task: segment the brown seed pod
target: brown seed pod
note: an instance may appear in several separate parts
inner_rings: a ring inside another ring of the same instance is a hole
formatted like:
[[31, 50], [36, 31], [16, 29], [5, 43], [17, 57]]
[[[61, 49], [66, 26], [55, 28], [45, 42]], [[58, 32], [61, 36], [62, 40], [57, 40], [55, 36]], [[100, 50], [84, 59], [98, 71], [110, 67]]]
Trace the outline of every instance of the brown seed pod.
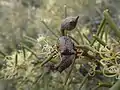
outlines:
[[61, 60], [60, 64], [56, 67], [56, 70], [60, 72], [60, 73], [69, 67], [72, 63], [75, 58], [75, 54], [71, 55], [61, 55], [62, 62]]
[[61, 60], [60, 64], [56, 67], [56, 70], [60, 72], [60, 73], [70, 66], [75, 58], [76, 58], [76, 52], [74, 48], [74, 44], [70, 38], [66, 36], [63, 36], [59, 38], [59, 48], [61, 55]]
[[74, 29], [76, 26], [77, 22], [79, 18], [79, 16], [75, 17], [68, 17], [63, 20], [61, 24], [61, 30], [63, 36], [64, 34], [64, 30], [70, 31]]
[[71, 39], [67, 36], [63, 36], [59, 38], [59, 49], [61, 54], [64, 55], [68, 55], [75, 54], [76, 53], [75, 49], [74, 44]]

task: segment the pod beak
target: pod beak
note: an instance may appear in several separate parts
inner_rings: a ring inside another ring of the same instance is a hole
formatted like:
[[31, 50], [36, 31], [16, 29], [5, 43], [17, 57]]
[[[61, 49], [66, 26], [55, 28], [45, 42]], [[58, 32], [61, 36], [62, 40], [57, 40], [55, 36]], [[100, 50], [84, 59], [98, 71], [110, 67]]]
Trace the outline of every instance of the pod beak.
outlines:
[[77, 22], [79, 18], [79, 16], [77, 16], [75, 21]]

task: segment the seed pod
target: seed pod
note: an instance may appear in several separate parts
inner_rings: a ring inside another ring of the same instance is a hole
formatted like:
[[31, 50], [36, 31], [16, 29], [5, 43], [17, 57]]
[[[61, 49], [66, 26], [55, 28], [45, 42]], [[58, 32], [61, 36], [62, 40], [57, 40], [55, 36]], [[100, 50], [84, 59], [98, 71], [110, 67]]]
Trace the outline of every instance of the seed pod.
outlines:
[[63, 36], [64, 34], [64, 30], [68, 30], [69, 31], [73, 30], [76, 26], [77, 22], [79, 18], [79, 16], [75, 17], [68, 17], [63, 20], [61, 24], [61, 31]]
[[70, 66], [75, 58], [75, 57], [74, 53], [73, 55], [61, 55], [62, 62], [61, 60], [60, 64], [56, 67], [56, 70], [60, 72], [60, 73]]
[[74, 44], [70, 38], [66, 36], [63, 36], [59, 38], [59, 49], [61, 54], [64, 55], [69, 55], [77, 53], [76, 52], [74, 48]]
[[70, 66], [75, 58], [76, 58], [76, 52], [74, 48], [74, 44], [70, 38], [66, 36], [63, 36], [59, 38], [59, 48], [61, 55], [61, 60], [60, 64], [56, 67], [56, 70], [60, 72], [60, 73]]

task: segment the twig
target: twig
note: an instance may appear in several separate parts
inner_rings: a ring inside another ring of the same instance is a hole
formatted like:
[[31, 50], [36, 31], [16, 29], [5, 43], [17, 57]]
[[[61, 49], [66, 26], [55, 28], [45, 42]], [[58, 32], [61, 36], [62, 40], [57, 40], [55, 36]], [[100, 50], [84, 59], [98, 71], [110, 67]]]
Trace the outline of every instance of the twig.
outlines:
[[[98, 90], [98, 88], [102, 87], [106, 87], [110, 88], [112, 85], [113, 84], [105, 83], [99, 83], [99, 85], [98, 85], [91, 90]], [[116, 90], [115, 88], [114, 90]]]
[[[105, 29], [105, 24], [104, 24], [99, 37], [100, 37], [101, 41], [102, 40]], [[99, 52], [100, 44], [101, 43], [98, 43], [97, 51], [98, 50]], [[106, 21], [105, 22], [106, 24]]]
[[[96, 34], [96, 36], [100, 36], [99, 35], [105, 23], [106, 19], [104, 18], [101, 22]], [[94, 42], [95, 44], [96, 39], [94, 37], [93, 41], [92, 41], [90, 46], [93, 46]]]
[[0, 50], [0, 54], [5, 57], [7, 55], [1, 51]]
[[29, 51], [39, 60], [39, 58], [34, 51], [29, 48], [29, 47], [22, 43], [24, 49], [28, 50]]
[[18, 60], [18, 54], [16, 50], [15, 59], [15, 68], [17, 66]]
[[85, 34], [83, 32], [83, 35], [85, 38], [89, 43], [90, 45], [91, 43], [91, 42]]
[[93, 35], [93, 36], [99, 43], [105, 47], [107, 44], [95, 35]]
[[68, 35], [78, 46], [79, 44], [79, 42], [73, 38], [73, 37]]
[[64, 8], [64, 15], [66, 19], [67, 16], [67, 5], [65, 3]]
[[55, 56], [57, 52], [52, 53], [45, 61], [44, 61], [39, 65], [42, 66], [48, 62], [54, 57], [52, 56]]
[[97, 53], [99, 52], [95, 49], [87, 45], [79, 45], [74, 47], [84, 49], [88, 51], [92, 51], [93, 53]]
[[37, 40], [33, 38], [28, 36], [24, 36], [25, 39], [27, 39], [33, 43], [37, 43]]
[[54, 36], [58, 38], [58, 36], [53, 32], [54, 31], [50, 29], [47, 24], [43, 21], [41, 21], [45, 26]]
[[80, 37], [82, 44], [84, 44], [84, 42], [83, 37], [81, 33], [78, 29], [79, 28], [76, 29]]
[[108, 12], [108, 10], [106, 10], [103, 12], [105, 17], [107, 21], [111, 27], [111, 29], [112, 27], [118, 37], [120, 38], [120, 33], [119, 29], [112, 19]]
[[23, 55], [25, 61], [26, 58], [26, 52], [24, 47], [22, 47]]
[[74, 66], [76, 58], [75, 57], [71, 66], [70, 70], [67, 75], [65, 79], [64, 86], [67, 84], [68, 84], [68, 78], [69, 78]]
[[47, 72], [44, 71], [43, 73], [38, 75], [36, 78], [36, 79], [33, 83], [34, 86], [38, 81], [42, 79]]
[[79, 89], [80, 90], [81, 90], [82, 87], [88, 78], [89, 74], [87, 74], [82, 81], [80, 86]]
[[107, 26], [106, 25], [105, 32], [105, 41], [107, 44], [108, 40], [108, 34], [110, 30], [111, 29]]
[[120, 90], [120, 80], [119, 80], [108, 90]]
[[[103, 74], [103, 72], [99, 70], [96, 70], [95, 73], [98, 74]], [[112, 73], [106, 72], [107, 75], [112, 75], [116, 73]]]

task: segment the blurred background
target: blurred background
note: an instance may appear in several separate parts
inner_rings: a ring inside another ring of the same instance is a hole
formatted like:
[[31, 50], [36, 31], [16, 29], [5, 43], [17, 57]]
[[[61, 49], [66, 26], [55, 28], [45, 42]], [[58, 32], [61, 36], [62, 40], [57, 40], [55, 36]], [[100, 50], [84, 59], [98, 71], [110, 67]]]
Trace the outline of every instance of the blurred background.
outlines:
[[[120, 0], [0, 0], [0, 54], [0, 68], [1, 66], [0, 76], [1, 80], [0, 81], [0, 90], [79, 90], [79, 87], [83, 77], [84, 76], [79, 73], [79, 69], [80, 65], [76, 63], [76, 69], [74, 69], [70, 77], [70, 79], [74, 79], [72, 83], [69, 87], [65, 88], [62, 87], [62, 84], [65, 78], [67, 71], [61, 74], [52, 72], [49, 72], [48, 68], [40, 68], [39, 65], [34, 65], [31, 63], [36, 63], [38, 61], [42, 61], [47, 58], [53, 48], [52, 46], [58, 43], [57, 41], [59, 36], [60, 36], [60, 28], [61, 22], [65, 17], [72, 16], [80, 16], [77, 26], [77, 30], [75, 31], [68, 32], [68, 34], [75, 38], [79, 43], [83, 43], [82, 42], [79, 36], [79, 32], [83, 34], [84, 32], [90, 39], [93, 33], [94, 34], [95, 34], [100, 23], [104, 16], [103, 17], [103, 12], [105, 9], [109, 9], [110, 13], [111, 16], [118, 27], [120, 26]], [[91, 90], [96, 84], [97, 80], [93, 83], [94, 80], [89, 82], [89, 87], [85, 87], [86, 89], [83, 88], [82, 90]], [[22, 50], [21, 45], [21, 43], [27, 46], [27, 50]], [[60, 57], [56, 57], [53, 61], [54, 63], [59, 62]], [[31, 55], [31, 50], [36, 53], [34, 54], [36, 55]], [[107, 88], [102, 88], [104, 89], [98, 89], [101, 90], [107, 90]], [[106, 78], [106, 81], [110, 82], [111, 79], [107, 80]], [[17, 68], [16, 69], [15, 64], [17, 64]], [[114, 32], [112, 34], [114, 37]], [[36, 57], [40, 59], [36, 59], [36, 58]], [[93, 85], [90, 84], [92, 83]]]
[[[113, 17], [118, 24], [119, 26], [119, 13], [120, 1], [118, 0], [74, 0], [65, 0], [61, 1], [55, 0], [0, 0], [0, 50], [4, 51], [6, 53], [11, 53], [12, 50], [14, 50], [16, 44], [18, 44], [24, 35], [32, 37], [36, 39], [41, 34], [52, 37], [52, 35], [47, 29], [43, 23], [40, 22], [43, 21], [50, 27], [52, 31], [58, 35], [59, 35], [58, 31], [60, 30], [60, 26], [62, 19], [66, 18], [65, 17], [65, 12], [67, 12], [67, 16], [75, 16], [79, 15], [80, 17], [78, 24], [78, 27], [81, 28], [87, 27], [94, 32], [96, 32], [96, 28], [99, 24], [102, 18], [103, 14], [103, 10], [108, 9], [110, 10]], [[67, 11], [65, 11], [65, 6], [67, 9]]]

